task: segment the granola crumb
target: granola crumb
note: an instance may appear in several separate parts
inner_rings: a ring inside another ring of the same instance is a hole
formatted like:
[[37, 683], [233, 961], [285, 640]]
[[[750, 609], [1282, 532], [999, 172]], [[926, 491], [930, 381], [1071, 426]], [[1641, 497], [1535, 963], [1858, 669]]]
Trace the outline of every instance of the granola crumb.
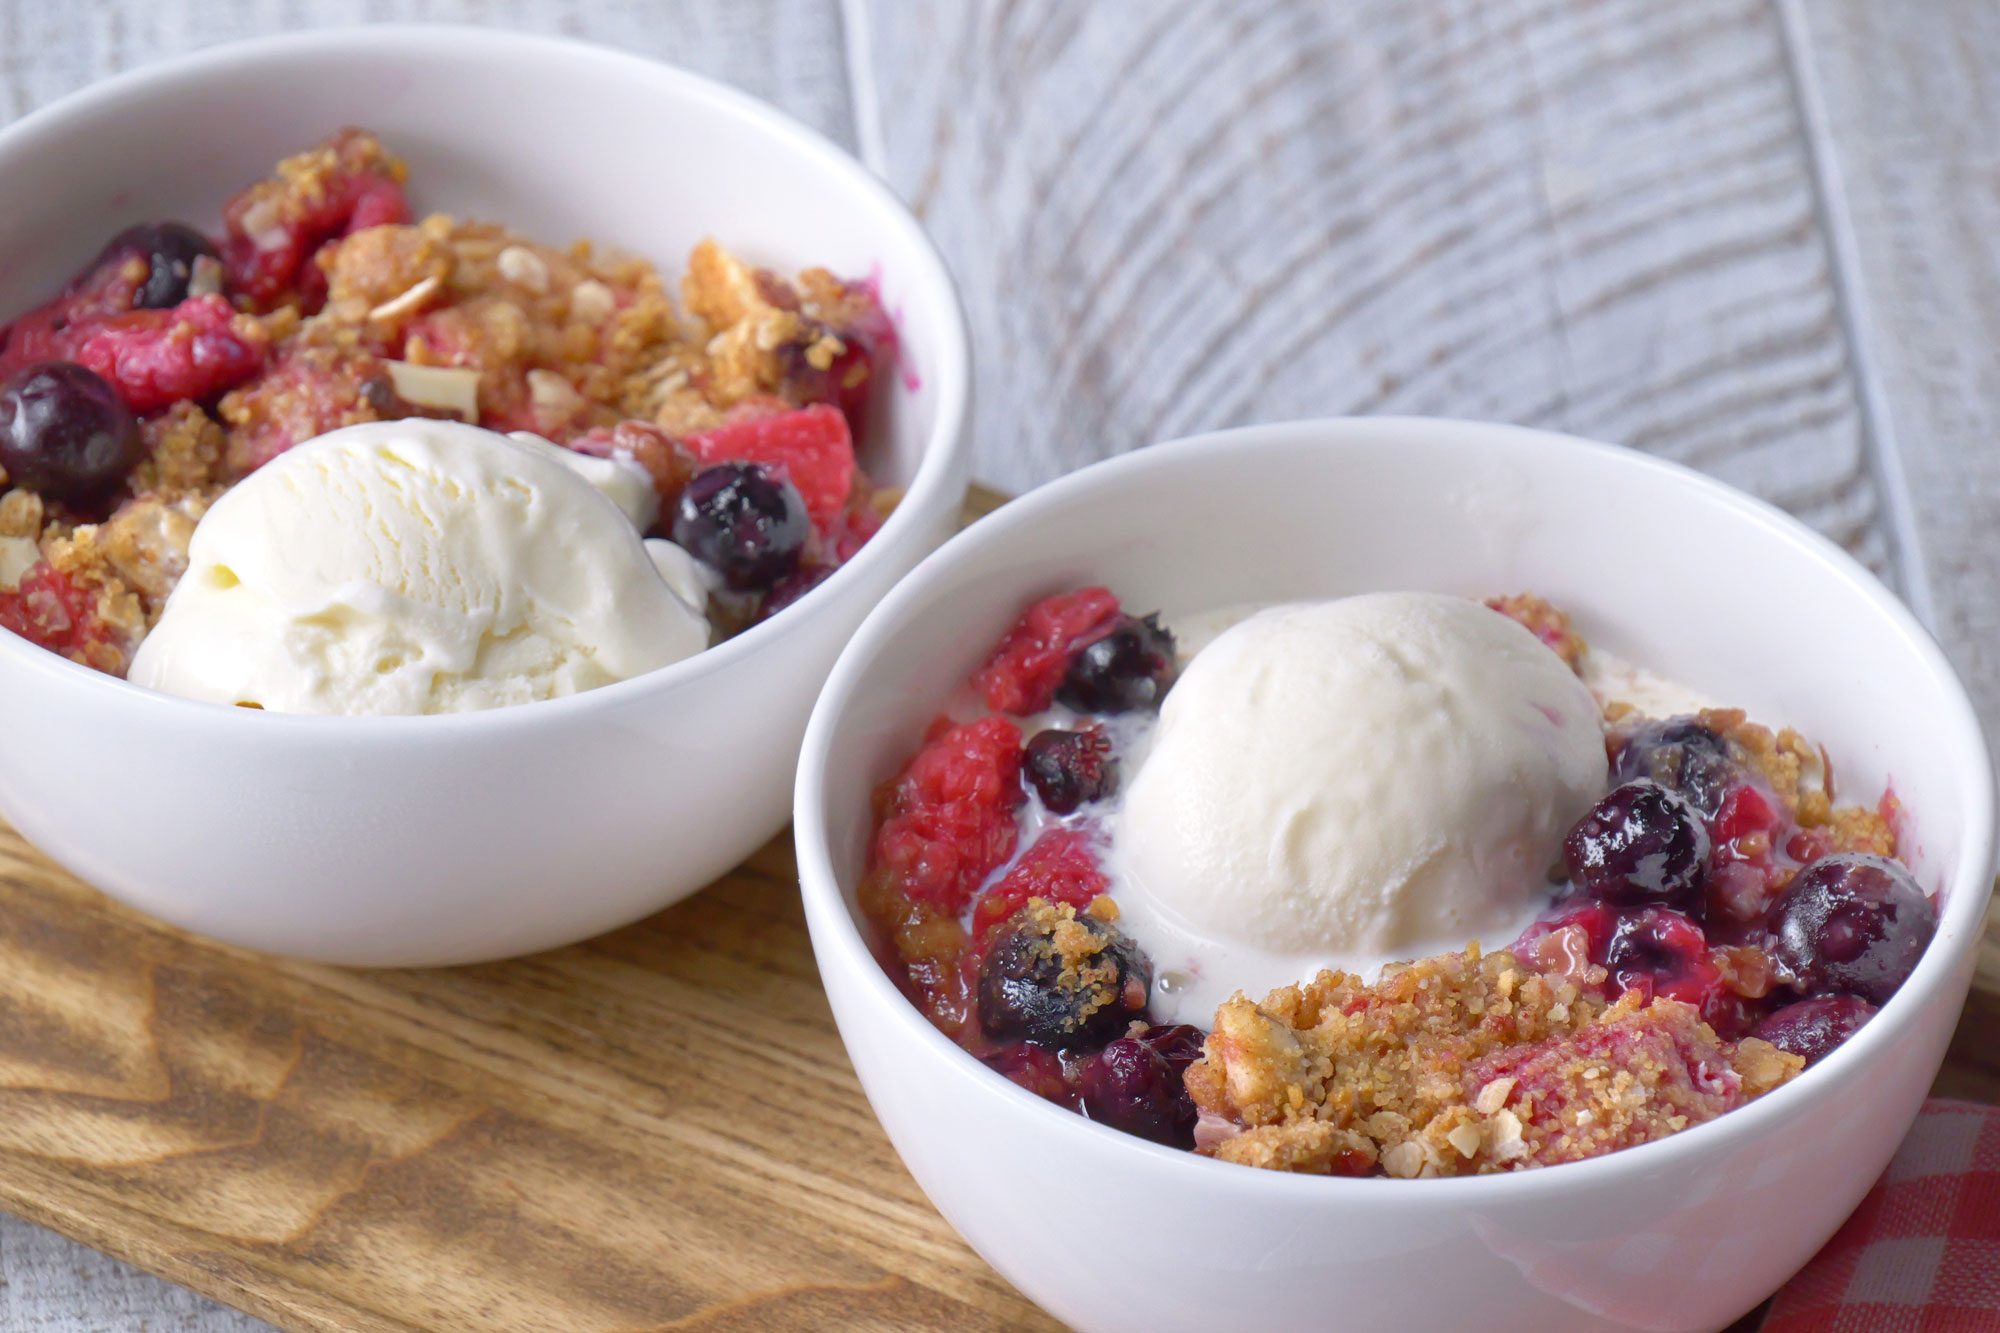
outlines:
[[1588, 646], [1581, 635], [1576, 632], [1568, 615], [1547, 600], [1532, 594], [1524, 593], [1487, 599], [1486, 605], [1521, 624], [1560, 656], [1573, 671], [1580, 671]]
[[1804, 1063], [1762, 1042], [1723, 1043], [1690, 1006], [1667, 999], [1644, 1004], [1636, 992], [1606, 1006], [1563, 979], [1523, 968], [1513, 954], [1466, 951], [1390, 968], [1372, 986], [1349, 974], [1325, 971], [1307, 985], [1278, 989], [1258, 1005], [1239, 995], [1223, 1005], [1200, 1060], [1187, 1073], [1186, 1084], [1209, 1128], [1207, 1152], [1222, 1159], [1281, 1169], [1323, 1161], [1328, 1143], [1365, 1143], [1385, 1174], [1405, 1178], [1490, 1172], [1574, 1160], [1658, 1137], [1719, 1114], [1794, 1077]]
[[1830, 850], [1894, 856], [1897, 839], [1883, 811], [1865, 806], [1833, 806], [1833, 767], [1824, 752], [1792, 728], [1776, 730], [1751, 721], [1742, 709], [1707, 709], [1696, 715], [1699, 722], [1741, 749], [1802, 829], [1821, 831]]

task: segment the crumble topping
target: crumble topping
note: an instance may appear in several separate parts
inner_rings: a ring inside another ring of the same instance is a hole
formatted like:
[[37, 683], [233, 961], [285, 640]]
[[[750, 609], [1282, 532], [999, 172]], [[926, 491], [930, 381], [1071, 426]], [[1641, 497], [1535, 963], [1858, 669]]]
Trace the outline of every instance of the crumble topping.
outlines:
[[271, 178], [253, 184], [237, 198], [242, 230], [262, 246], [283, 239], [283, 229], [321, 208], [341, 178], [377, 176], [403, 184], [409, 175], [405, 164], [386, 150], [375, 135], [357, 129], [342, 130], [326, 142], [280, 160]]
[[86, 525], [63, 535], [43, 539], [41, 561], [58, 576], [65, 579], [81, 601], [80, 616], [65, 610], [63, 620], [91, 620], [99, 632], [77, 646], [78, 660], [97, 669], [122, 675], [148, 625], [148, 614], [138, 595], [119, 577], [111, 539], [96, 525]]
[[1587, 649], [1586, 641], [1574, 629], [1569, 616], [1544, 598], [1528, 593], [1489, 598], [1486, 605], [1516, 621], [1556, 652], [1572, 670], [1579, 670]]
[[1834, 807], [1830, 793], [1834, 790], [1832, 766], [1823, 749], [1806, 740], [1798, 731], [1789, 727], [1777, 730], [1750, 721], [1742, 709], [1707, 709], [1698, 714], [1698, 721], [1740, 748], [1802, 828], [1823, 831], [1831, 850], [1893, 855], [1897, 844], [1885, 811], [1861, 806]]
[[1485, 955], [1474, 949], [1387, 968], [1374, 986], [1351, 974], [1327, 971], [1305, 985], [1280, 988], [1259, 1005], [1240, 995], [1221, 1006], [1201, 1059], [1188, 1070], [1186, 1084], [1202, 1114], [1201, 1151], [1228, 1161], [1279, 1169], [1351, 1174], [1379, 1167], [1392, 1176], [1460, 1175], [1571, 1161], [1664, 1136], [1717, 1115], [1795, 1076], [1804, 1062], [1758, 1040], [1723, 1043], [1690, 1005], [1629, 992], [1609, 1006], [1565, 978], [1532, 970], [1508, 951]]
[[1053, 987], [1070, 998], [1080, 1025], [1108, 1006], [1120, 1004], [1133, 1011], [1144, 1009], [1143, 983], [1139, 995], [1124, 994], [1132, 980], [1116, 955], [1119, 936], [1103, 928], [1116, 918], [1116, 912], [1088, 911], [1081, 919], [1075, 906], [1032, 897], [1011, 924], [1029, 961], [1048, 964]]
[[[129, 483], [135, 494], [156, 496], [169, 502], [192, 496], [210, 496], [225, 483], [226, 437], [221, 425], [194, 403], [181, 402], [139, 423], [147, 452], [135, 469]], [[6, 498], [26, 493], [17, 491]]]

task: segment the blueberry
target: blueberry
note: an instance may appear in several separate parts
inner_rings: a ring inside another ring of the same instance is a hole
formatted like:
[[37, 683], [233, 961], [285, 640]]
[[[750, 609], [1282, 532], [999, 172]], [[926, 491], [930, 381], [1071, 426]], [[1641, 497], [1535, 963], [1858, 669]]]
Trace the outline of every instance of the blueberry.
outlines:
[[1118, 766], [1111, 754], [1111, 745], [1098, 727], [1075, 731], [1052, 729], [1041, 731], [1030, 740], [1024, 750], [1023, 775], [1050, 812], [1060, 815], [1072, 813], [1083, 804], [1103, 799], [1117, 788]]
[[1639, 779], [1614, 789], [1573, 826], [1564, 842], [1564, 863], [1574, 882], [1589, 896], [1617, 905], [1665, 905], [1691, 910], [1698, 908], [1711, 843], [1703, 820], [1689, 802], [1650, 779]]
[[798, 568], [811, 527], [803, 499], [788, 479], [772, 469], [757, 463], [725, 462], [696, 474], [681, 493], [671, 527], [670, 538], [718, 572], [728, 587], [739, 592], [768, 589]]
[[1720, 974], [1709, 958], [1707, 941], [1699, 925], [1682, 913], [1649, 906], [1619, 917], [1605, 946], [1602, 961], [1621, 991], [1640, 987], [1648, 993], [1700, 1004], [1707, 1000], [1720, 983]]
[[97, 264], [110, 262], [134, 253], [148, 262], [148, 276], [135, 293], [134, 302], [137, 308], [169, 308], [186, 299], [196, 260], [205, 257], [219, 262], [217, 251], [207, 238], [186, 225], [174, 221], [135, 225], [118, 234], [106, 247]]
[[89, 369], [71, 362], [45, 362], [25, 366], [0, 383], [0, 462], [11, 483], [73, 505], [100, 498], [122, 482], [143, 455], [143, 444], [136, 421], [110, 384]]
[[1038, 903], [1022, 910], [995, 935], [981, 964], [976, 992], [982, 1029], [995, 1040], [1022, 1040], [1057, 1049], [1100, 1046], [1121, 1034], [1132, 1020], [1143, 1015], [1150, 986], [1150, 964], [1136, 945], [1113, 925]]
[[1908, 871], [1895, 861], [1867, 854], [1843, 853], [1822, 857], [1799, 872], [1771, 909], [1772, 957], [1790, 974], [1794, 988], [1806, 995], [1846, 992], [1879, 1005], [1887, 1000], [1910, 974], [1936, 929], [1936, 911]]
[[1203, 1034], [1188, 1025], [1152, 1026], [1141, 1033], [1112, 1040], [1093, 1060], [1083, 1066], [1079, 1079], [1085, 1112], [1094, 1120], [1161, 1144], [1192, 1148], [1197, 1111], [1182, 1081], [1186, 1068], [1202, 1055]]
[[1785, 1006], [1762, 1019], [1752, 1030], [1751, 1035], [1762, 1039], [1783, 1050], [1803, 1057], [1809, 1065], [1815, 1063], [1847, 1039], [1875, 1014], [1877, 1007], [1854, 995], [1829, 995], [1810, 999]]
[[1087, 713], [1116, 713], [1157, 709], [1178, 675], [1174, 638], [1152, 615], [1140, 619], [1121, 614], [1111, 631], [1079, 651], [1070, 663], [1056, 699], [1070, 707]]
[[1732, 742], [1689, 716], [1646, 721], [1627, 737], [1614, 765], [1614, 777], [1621, 782], [1647, 777], [1687, 800], [1705, 818], [1714, 818], [1731, 788], [1739, 782], [1744, 766]]

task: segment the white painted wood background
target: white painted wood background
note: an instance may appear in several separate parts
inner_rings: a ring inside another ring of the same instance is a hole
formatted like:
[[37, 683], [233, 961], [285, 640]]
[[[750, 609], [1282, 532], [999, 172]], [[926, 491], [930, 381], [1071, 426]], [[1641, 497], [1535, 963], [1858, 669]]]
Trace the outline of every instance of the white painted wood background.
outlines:
[[[1347, 412], [1432, 412], [1549, 425], [1630, 444], [1707, 469], [1797, 512], [1896, 580], [1968, 677], [1990, 727], [2000, 720], [2000, 152], [2000, 8], [1985, 0], [1255, 0], [95, 0], [0, 0], [0, 118], [10, 119], [113, 71], [228, 38], [333, 23], [419, 17], [567, 33], [666, 58], [747, 87], [856, 150], [918, 208], [964, 284], [979, 366], [978, 473], [1013, 489], [1156, 438], [1255, 419]], [[0, 1329], [238, 1330], [261, 1325], [10, 1218], [0, 1223]]]

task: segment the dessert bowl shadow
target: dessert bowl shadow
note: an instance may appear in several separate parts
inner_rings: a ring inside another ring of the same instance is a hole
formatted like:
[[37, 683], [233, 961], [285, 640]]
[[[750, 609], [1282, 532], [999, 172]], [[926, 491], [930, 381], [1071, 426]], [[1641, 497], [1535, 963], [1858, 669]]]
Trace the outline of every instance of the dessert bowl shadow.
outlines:
[[795, 756], [812, 701], [847, 636], [892, 584], [956, 527], [965, 490], [969, 368], [962, 312], [945, 266], [911, 215], [873, 175], [834, 145], [750, 97], [651, 60], [565, 40], [459, 28], [384, 26], [308, 33], [223, 46], [119, 76], [64, 99], [0, 132], [0, 312], [40, 302], [124, 225], [169, 217], [214, 229], [226, 197], [344, 124], [370, 127], [411, 164], [414, 207], [491, 220], [560, 245], [578, 237], [646, 256], [672, 276], [693, 244], [710, 234], [755, 264], [874, 278], [902, 341], [899, 372], [880, 386], [861, 460], [873, 477], [908, 491], [879, 534], [828, 580], [784, 613], [694, 658], [592, 692], [490, 712], [428, 717], [293, 717], [193, 702], [141, 690], [0, 632], [0, 696], [9, 743], [0, 752], [0, 811], [48, 855], [102, 891], [178, 925], [252, 948], [352, 965], [434, 965], [494, 958], [560, 945], [629, 922], [706, 886], [783, 827]]
[[[933, 1203], [985, 1259], [1050, 1313], [1083, 1330], [1267, 1327], [1700, 1330], [1721, 1327], [1770, 1294], [1824, 1243], [1885, 1167], [1933, 1080], [1968, 988], [1994, 870], [1993, 770], [1972, 705], [1935, 644], [1889, 591], [1845, 553], [1784, 514], [1698, 474], [1633, 452], [1534, 430], [1455, 421], [1352, 419], [1250, 427], [1161, 445], [1090, 467], [1019, 499], [952, 539], [907, 578], [854, 635], [815, 709], [799, 769], [794, 820], [805, 905], [819, 967], [848, 1053], [891, 1140]], [[1940, 928], [1912, 977], [1868, 1026], [1796, 1081], [1705, 1126], [1586, 1162], [1494, 1176], [1423, 1180], [1291, 1176], [1225, 1164], [1130, 1137], [1039, 1099], [959, 1050], [902, 995], [874, 956], [854, 897], [870, 844], [870, 788], [894, 774], [938, 709], [1030, 599], [1087, 583], [1107, 584], [1134, 610], [1167, 613], [1400, 588], [1483, 596], [1531, 589], [1571, 612], [1588, 640], [1763, 719], [1794, 725], [1826, 745], [1848, 798], [1870, 800], [1888, 784], [1908, 809], [1905, 848], [1923, 885], [1941, 896]]]

